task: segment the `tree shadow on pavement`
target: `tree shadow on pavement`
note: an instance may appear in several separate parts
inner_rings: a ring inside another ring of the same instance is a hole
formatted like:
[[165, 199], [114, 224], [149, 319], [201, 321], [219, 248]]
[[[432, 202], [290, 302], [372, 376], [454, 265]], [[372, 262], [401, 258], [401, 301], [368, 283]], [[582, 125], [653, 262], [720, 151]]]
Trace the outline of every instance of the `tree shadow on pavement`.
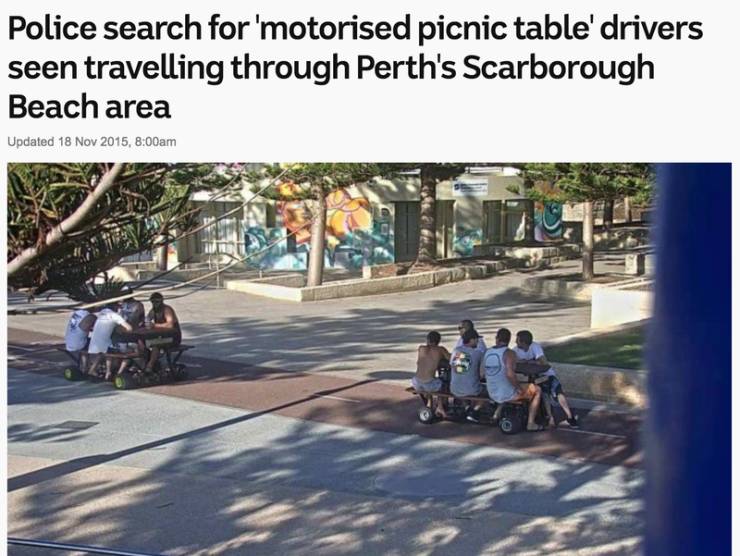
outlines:
[[425, 341], [426, 333], [435, 329], [442, 332], [442, 344], [450, 349], [457, 339], [456, 324], [466, 317], [475, 322], [478, 330], [490, 342], [499, 327], [509, 327], [514, 331], [525, 328], [532, 330], [535, 337], [552, 336], [552, 329], [563, 330], [561, 335], [588, 327], [588, 315], [583, 312], [584, 304], [568, 300], [536, 300], [522, 294], [517, 289], [510, 289], [485, 298], [454, 301], [438, 300], [421, 309], [353, 308], [322, 314], [320, 319], [311, 313], [293, 315], [283, 320], [262, 319], [256, 316], [224, 316], [222, 324], [215, 326], [211, 323], [185, 322], [183, 328], [188, 342], [196, 345], [198, 353], [224, 360], [236, 360], [255, 365], [301, 371], [356, 371], [360, 374], [381, 370], [392, 371], [409, 371], [414, 369], [417, 346]]
[[[10, 478], [9, 496], [13, 495], [10, 531], [14, 537], [51, 539], [170, 554], [369, 554], [532, 553], [587, 550], [589, 554], [638, 554], [643, 520], [641, 470], [584, 461], [543, 457], [491, 445], [474, 445], [320, 424], [323, 409], [317, 408], [303, 420], [274, 417], [267, 411], [239, 415], [223, 421], [114, 452], [88, 456]], [[159, 461], [149, 469], [138, 468], [135, 457], [163, 447]], [[523, 441], [538, 442], [537, 435], [520, 435]]]

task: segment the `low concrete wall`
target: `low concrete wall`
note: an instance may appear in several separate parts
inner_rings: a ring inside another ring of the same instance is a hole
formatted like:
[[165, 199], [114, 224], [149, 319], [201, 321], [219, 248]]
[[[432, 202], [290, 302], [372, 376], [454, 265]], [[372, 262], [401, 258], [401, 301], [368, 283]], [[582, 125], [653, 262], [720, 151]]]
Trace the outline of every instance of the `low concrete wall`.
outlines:
[[552, 297], [576, 300], [581, 301], [590, 301], [592, 292], [600, 286], [599, 284], [587, 283], [577, 280], [556, 279], [553, 275], [549, 277], [531, 277], [524, 280], [521, 285], [521, 289], [528, 293], [546, 297]]
[[280, 285], [244, 280], [229, 280], [224, 283], [225, 288], [230, 290], [272, 298], [290, 301], [303, 301], [302, 296], [303, 288], [288, 287]]
[[545, 264], [553, 264], [580, 256], [580, 246], [573, 244], [569, 244], [534, 246], [526, 246], [491, 244], [481, 244], [474, 246], [473, 251], [474, 256], [490, 256], [503, 257], [517, 260], [522, 262], [517, 266], [530, 267], [539, 266]]
[[[252, 283], [282, 286], [292, 288], [301, 288], [305, 286], [306, 278], [304, 274], [286, 274], [286, 275], [258, 278], [248, 281]], [[241, 280], [232, 280], [234, 282], [238, 282]], [[226, 281], [225, 284], [227, 284], [232, 281]], [[228, 285], [226, 285], [226, 286], [228, 290]]]
[[643, 409], [647, 407], [647, 390], [646, 386], [647, 372], [639, 370], [630, 370], [551, 362], [558, 376], [568, 397], [588, 399], [623, 405]]
[[313, 287], [304, 287], [303, 276], [299, 275], [266, 278], [255, 280], [228, 280], [223, 283], [226, 289], [284, 300], [301, 302], [402, 292], [419, 290], [470, 279], [481, 279], [506, 268], [506, 263], [499, 261], [488, 261], [454, 268], [444, 268], [427, 272], [371, 279], [359, 279], [336, 281]]
[[[427, 272], [410, 275], [382, 278], [371, 280], [355, 280], [339, 281], [313, 287], [303, 287], [302, 276], [300, 284], [291, 285], [289, 280], [282, 280], [280, 284], [270, 280], [232, 280], [224, 282], [226, 289], [283, 300], [299, 302], [381, 294], [431, 288], [438, 284], [435, 276], [436, 272]], [[446, 270], [439, 278], [440, 283], [447, 283], [443, 280], [455, 281], [456, 278], [464, 279], [464, 272], [457, 276]]]
[[652, 291], [637, 290], [626, 287], [604, 287], [593, 290], [591, 302], [591, 328], [601, 328], [646, 319], [652, 315], [653, 299]]

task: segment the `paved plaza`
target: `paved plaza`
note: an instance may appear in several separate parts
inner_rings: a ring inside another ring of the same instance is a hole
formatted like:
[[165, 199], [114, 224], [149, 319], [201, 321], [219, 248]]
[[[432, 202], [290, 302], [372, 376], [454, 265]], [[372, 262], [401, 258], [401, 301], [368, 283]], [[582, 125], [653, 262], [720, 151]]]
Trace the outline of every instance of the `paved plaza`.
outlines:
[[[68, 383], [57, 375], [33, 373], [9, 368], [9, 535], [18, 538], [44, 539], [169, 554], [394, 554], [477, 553], [538, 554], [546, 546], [554, 553], [637, 554], [642, 520], [641, 498], [643, 474], [640, 469], [544, 455], [498, 446], [489, 430], [488, 444], [475, 444], [320, 423], [313, 420], [230, 408], [146, 391], [120, 392], [105, 384]], [[30, 549], [12, 549], [10, 554], [31, 554]], [[532, 444], [538, 441], [537, 435], [525, 435]]]
[[[442, 335], [442, 344], [451, 349], [458, 336], [457, 323], [464, 318], [473, 319], [479, 332], [490, 344], [498, 328], [505, 326], [514, 331], [525, 328], [531, 330], [538, 341], [546, 340], [589, 329], [590, 308], [587, 303], [564, 300], [538, 300], [519, 291], [519, 283], [533, 273], [509, 271], [493, 278], [455, 283], [422, 291], [304, 303], [281, 301], [226, 290], [206, 289], [168, 302], [175, 308], [183, 327], [184, 341], [198, 345], [198, 352], [220, 359], [276, 368], [310, 372], [333, 372], [357, 379], [370, 377], [404, 381], [410, 377], [415, 365], [416, 347], [424, 342], [427, 331], [437, 329]], [[9, 316], [7, 326], [61, 336], [68, 314]], [[579, 262], [571, 261], [562, 268], [576, 270]]]
[[[520, 293], [516, 287], [529, 273], [509, 272], [492, 279], [459, 283], [419, 292], [301, 304], [276, 301], [223, 290], [205, 289], [171, 301], [183, 325], [184, 341], [198, 347], [186, 354], [191, 378], [187, 382], [119, 392], [106, 383], [69, 382], [60, 377], [67, 359], [52, 347], [60, 342], [67, 314], [14, 316], [8, 318], [8, 535], [169, 555], [254, 554], [639, 554], [644, 516], [640, 414], [579, 406], [583, 429], [508, 436], [486, 426], [445, 423], [425, 427], [415, 419], [418, 402], [403, 389], [415, 363], [415, 349], [429, 329], [438, 328], [449, 347], [455, 341], [457, 320], [471, 317], [485, 336], [492, 338], [497, 327], [529, 328], [541, 341], [588, 329], [589, 305], [571, 301], [535, 300]], [[10, 546], [12, 556], [59, 554], [42, 549]]]

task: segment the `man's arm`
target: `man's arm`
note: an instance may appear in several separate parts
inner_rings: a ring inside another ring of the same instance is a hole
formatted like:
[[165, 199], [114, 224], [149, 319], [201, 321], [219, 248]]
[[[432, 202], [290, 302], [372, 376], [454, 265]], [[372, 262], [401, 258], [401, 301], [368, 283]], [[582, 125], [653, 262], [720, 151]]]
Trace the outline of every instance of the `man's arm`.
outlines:
[[124, 318], [117, 314], [115, 314], [114, 319], [117, 324], [127, 332], [132, 332], [133, 328]]
[[540, 364], [549, 366], [550, 365], [545, 355], [543, 350], [539, 344], [535, 344], [534, 349], [535, 361]]
[[513, 351], [509, 349], [504, 354], [503, 361], [504, 359], [505, 372], [508, 379], [513, 386], [518, 395], [522, 390], [515, 373], [516, 357]]

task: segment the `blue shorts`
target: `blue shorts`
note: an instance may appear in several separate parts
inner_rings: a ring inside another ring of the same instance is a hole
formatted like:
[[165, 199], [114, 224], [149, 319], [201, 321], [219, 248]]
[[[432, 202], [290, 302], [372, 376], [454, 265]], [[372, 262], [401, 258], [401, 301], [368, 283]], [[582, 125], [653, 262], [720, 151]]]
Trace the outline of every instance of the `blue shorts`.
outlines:
[[413, 377], [411, 381], [413, 387], [417, 392], [424, 393], [434, 393], [439, 392], [442, 388], [442, 382], [439, 378], [435, 378], [427, 382], [422, 382], [417, 379], [417, 377]]
[[563, 393], [562, 386], [560, 382], [556, 376], [550, 375], [545, 382], [540, 384], [542, 391], [548, 398], [549, 403], [554, 406], [559, 406], [557, 399], [558, 395]]

